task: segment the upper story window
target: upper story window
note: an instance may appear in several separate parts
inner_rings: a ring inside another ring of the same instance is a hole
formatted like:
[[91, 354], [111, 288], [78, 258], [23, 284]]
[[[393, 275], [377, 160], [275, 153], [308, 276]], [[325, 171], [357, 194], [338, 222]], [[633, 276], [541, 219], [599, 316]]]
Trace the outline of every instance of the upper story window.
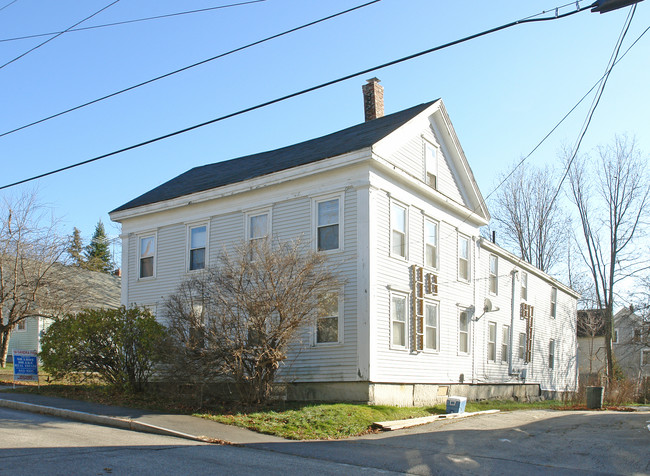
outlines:
[[318, 316], [316, 320], [316, 344], [327, 343], [339, 343], [339, 293], [335, 292], [331, 292], [326, 294], [321, 302]]
[[528, 298], [528, 275], [526, 272], [522, 272], [521, 277], [521, 292], [520, 296], [522, 300], [526, 301]]
[[641, 361], [641, 365], [646, 366], [646, 365], [650, 365], [650, 349], [644, 349], [642, 350]]
[[458, 239], [458, 279], [464, 281], [470, 281], [470, 255], [469, 238], [463, 235], [459, 234]]
[[407, 217], [406, 208], [394, 202], [391, 205], [391, 227], [392, 231], [391, 236], [391, 255], [406, 258], [407, 254]]
[[612, 343], [614, 344], [618, 344], [618, 328], [614, 328], [612, 338]]
[[428, 219], [425, 219], [425, 265], [432, 268], [438, 268], [438, 224]]
[[207, 226], [205, 225], [190, 227], [189, 230], [189, 270], [197, 270], [204, 269], [206, 265]]
[[425, 141], [424, 143], [425, 155], [426, 181], [428, 185], [437, 190], [438, 162], [438, 148], [429, 142]]
[[438, 305], [435, 303], [426, 303], [425, 308], [425, 321], [424, 323], [425, 327], [424, 331], [425, 339], [425, 350], [436, 351], [439, 349], [438, 344]]
[[496, 348], [497, 328], [497, 324], [494, 322], [488, 322], [488, 353], [487, 357], [488, 361], [496, 361]]
[[549, 369], [554, 369], [555, 359], [555, 347], [556, 347], [554, 338], [549, 341], [549, 356], [548, 365]]
[[502, 333], [501, 356], [501, 362], [509, 362], [510, 338], [510, 327], [506, 325], [502, 325]]
[[321, 251], [340, 249], [340, 198], [335, 198], [316, 202], [316, 227], [317, 249]]
[[155, 236], [147, 236], [139, 238], [139, 277], [143, 278], [154, 277], [155, 252], [156, 244]]
[[407, 332], [407, 299], [406, 295], [398, 294], [391, 294], [391, 344], [393, 347], [404, 348], [406, 347]]
[[247, 236], [249, 240], [255, 240], [262, 239], [267, 237], [269, 233], [269, 223], [270, 221], [269, 212], [264, 212], [262, 213], [252, 213], [248, 215], [248, 231]]
[[21, 319], [16, 325], [16, 330], [19, 331], [26, 331], [26, 319]]
[[492, 294], [498, 294], [498, 257], [494, 255], [489, 255], [489, 292]]
[[469, 353], [470, 349], [469, 344], [469, 337], [470, 327], [469, 329], [470, 320], [469, 311], [464, 310], [459, 313], [458, 339], [458, 346], [459, 353]]
[[551, 290], [551, 294], [550, 313], [551, 317], [555, 318], [557, 314], [557, 288], [553, 287]]

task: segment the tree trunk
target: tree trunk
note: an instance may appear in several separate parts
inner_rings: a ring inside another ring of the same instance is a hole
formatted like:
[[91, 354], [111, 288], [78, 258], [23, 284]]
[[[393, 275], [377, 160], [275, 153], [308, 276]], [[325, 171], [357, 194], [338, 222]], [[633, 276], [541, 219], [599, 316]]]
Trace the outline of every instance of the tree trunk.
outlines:
[[6, 366], [8, 350], [8, 345], [11, 332], [9, 328], [3, 329], [0, 334], [0, 367], [5, 368]]
[[607, 364], [608, 379], [608, 383], [611, 384], [615, 378], [614, 373], [614, 362], [612, 348], [613, 314], [612, 305], [611, 300], [606, 308], [605, 324], [605, 341]]

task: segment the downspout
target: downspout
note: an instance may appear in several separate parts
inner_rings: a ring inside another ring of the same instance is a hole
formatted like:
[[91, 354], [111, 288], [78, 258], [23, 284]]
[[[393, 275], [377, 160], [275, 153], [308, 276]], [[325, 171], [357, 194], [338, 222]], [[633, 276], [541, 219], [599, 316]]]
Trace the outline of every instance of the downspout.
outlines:
[[508, 371], [510, 376], [514, 375], [513, 374], [513, 368], [514, 346], [514, 331], [516, 312], [516, 282], [518, 278], [518, 269], [513, 269], [510, 274], [512, 278], [511, 283], [512, 281], [511, 292], [512, 292], [511, 299], [511, 315], [510, 338], [510, 349], [508, 363], [509, 368]]

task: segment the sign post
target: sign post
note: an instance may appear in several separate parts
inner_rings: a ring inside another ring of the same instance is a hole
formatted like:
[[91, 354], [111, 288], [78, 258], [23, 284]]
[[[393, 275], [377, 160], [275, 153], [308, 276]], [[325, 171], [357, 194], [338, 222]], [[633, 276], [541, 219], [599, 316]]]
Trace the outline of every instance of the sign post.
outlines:
[[13, 360], [14, 377], [13, 382], [14, 389], [16, 381], [36, 381], [40, 387], [40, 383], [38, 373], [38, 356], [36, 351], [32, 350], [12, 350]]

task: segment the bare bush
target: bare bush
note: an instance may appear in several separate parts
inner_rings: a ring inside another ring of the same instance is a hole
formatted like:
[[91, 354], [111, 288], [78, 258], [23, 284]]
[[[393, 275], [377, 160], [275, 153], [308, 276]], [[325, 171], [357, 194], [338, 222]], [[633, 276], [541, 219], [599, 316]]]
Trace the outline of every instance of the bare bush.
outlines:
[[275, 242], [265, 239], [240, 243], [232, 253], [221, 252], [217, 265], [193, 276], [181, 284], [178, 290], [166, 303], [172, 340], [168, 374], [201, 384], [222, 380], [234, 382], [242, 401], [246, 403], [260, 403], [268, 400], [280, 365], [286, 360], [290, 345], [298, 342], [301, 329], [313, 323], [327, 297], [337, 291], [341, 283], [326, 263], [326, 255], [308, 249], [299, 242]]

